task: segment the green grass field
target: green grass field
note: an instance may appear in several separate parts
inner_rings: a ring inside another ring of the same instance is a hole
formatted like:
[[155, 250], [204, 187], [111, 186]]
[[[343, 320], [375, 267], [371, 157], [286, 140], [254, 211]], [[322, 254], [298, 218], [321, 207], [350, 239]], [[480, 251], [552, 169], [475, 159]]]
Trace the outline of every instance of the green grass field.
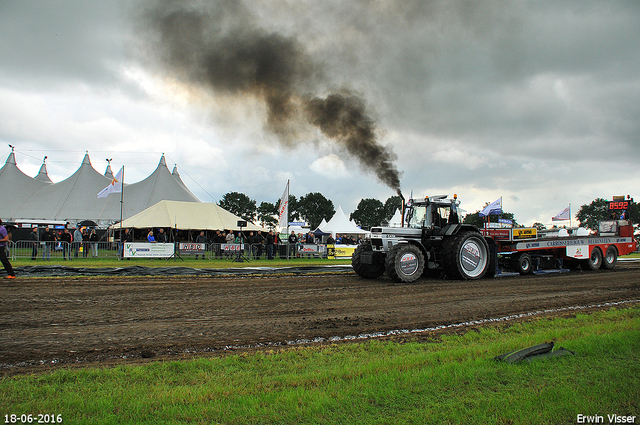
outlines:
[[[640, 305], [630, 307], [577, 315], [571, 318], [539, 319], [524, 323], [486, 327], [458, 336], [445, 336], [428, 343], [408, 340], [402, 343], [375, 340], [366, 342], [317, 347], [303, 347], [180, 361], [157, 361], [146, 365], [60, 370], [50, 373], [0, 378], [0, 413], [4, 421], [6, 415], [58, 415], [66, 424], [301, 424], [575, 424], [579, 415], [601, 415], [607, 422], [607, 415], [636, 416], [635, 423], [640, 421]], [[574, 351], [577, 355], [515, 364], [496, 362], [491, 358], [503, 353], [550, 341]]]

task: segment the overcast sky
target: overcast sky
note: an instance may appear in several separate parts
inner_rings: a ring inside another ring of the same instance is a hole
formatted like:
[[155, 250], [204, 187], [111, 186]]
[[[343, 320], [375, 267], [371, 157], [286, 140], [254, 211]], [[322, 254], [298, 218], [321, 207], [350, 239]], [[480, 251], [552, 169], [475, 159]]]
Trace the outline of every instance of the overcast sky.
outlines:
[[[504, 210], [514, 213], [518, 222], [529, 226], [535, 221], [551, 224], [550, 218], [571, 203], [573, 214], [595, 198], [629, 194], [640, 200], [640, 1], [347, 1], [240, 1], [174, 3], [12, 0], [0, 2], [0, 154], [5, 161], [13, 144], [19, 169], [35, 177], [45, 155], [51, 179], [56, 183], [72, 175], [88, 150], [94, 168], [103, 173], [110, 157], [114, 171], [125, 165], [125, 183], [138, 182], [153, 172], [163, 152], [170, 170], [176, 164], [185, 184], [204, 202], [218, 201], [226, 192], [239, 191], [258, 201], [276, 202], [290, 178], [292, 195], [320, 192], [349, 214], [363, 197], [384, 200], [395, 194], [392, 186], [381, 181], [379, 167], [370, 162], [384, 157], [391, 172], [397, 171], [404, 195], [458, 194], [463, 209], [471, 213], [502, 196]], [[368, 149], [381, 149], [373, 159], [324, 127], [309, 110], [337, 93], [351, 99], [365, 111], [364, 121], [371, 129]], [[257, 82], [252, 55], [274, 66], [267, 71], [276, 75]], [[291, 113], [283, 119], [274, 114], [274, 104], [281, 100]]]

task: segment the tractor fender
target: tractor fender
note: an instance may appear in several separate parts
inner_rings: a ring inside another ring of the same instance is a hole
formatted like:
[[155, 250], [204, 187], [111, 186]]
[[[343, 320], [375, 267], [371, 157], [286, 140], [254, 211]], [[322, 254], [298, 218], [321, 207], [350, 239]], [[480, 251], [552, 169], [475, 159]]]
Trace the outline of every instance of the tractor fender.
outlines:
[[480, 233], [480, 232], [476, 226], [467, 224], [448, 224], [444, 229], [444, 236], [453, 236], [463, 231], [471, 231], [475, 232]]

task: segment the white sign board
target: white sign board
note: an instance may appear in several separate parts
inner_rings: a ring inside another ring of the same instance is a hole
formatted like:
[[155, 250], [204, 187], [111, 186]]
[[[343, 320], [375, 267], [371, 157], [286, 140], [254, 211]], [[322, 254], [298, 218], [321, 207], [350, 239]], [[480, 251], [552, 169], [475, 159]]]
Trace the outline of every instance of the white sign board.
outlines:
[[173, 256], [175, 247], [173, 243], [137, 243], [125, 243], [124, 250], [124, 258], [167, 258]]
[[566, 253], [567, 257], [569, 257], [579, 259], [588, 259], [589, 257], [589, 246], [587, 245], [583, 245], [581, 246], [567, 246], [566, 249]]

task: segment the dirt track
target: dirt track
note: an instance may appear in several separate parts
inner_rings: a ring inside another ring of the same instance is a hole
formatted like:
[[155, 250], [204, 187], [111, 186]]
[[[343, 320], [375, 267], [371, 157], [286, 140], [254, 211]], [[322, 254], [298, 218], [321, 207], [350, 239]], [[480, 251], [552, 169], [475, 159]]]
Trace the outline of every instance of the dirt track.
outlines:
[[403, 329], [418, 329], [542, 310], [640, 299], [640, 264], [618, 264], [616, 271], [580, 272], [539, 276], [492, 279], [469, 282], [423, 279], [413, 284], [395, 284], [388, 280], [364, 280], [352, 273], [332, 275], [219, 278], [202, 277], [52, 278], [24, 278], [0, 283], [3, 302], [0, 314], [0, 374], [24, 372], [64, 365], [92, 362], [135, 362], [145, 358], [177, 358], [200, 353], [221, 353], [246, 347], [286, 345], [290, 341], [311, 340]]

